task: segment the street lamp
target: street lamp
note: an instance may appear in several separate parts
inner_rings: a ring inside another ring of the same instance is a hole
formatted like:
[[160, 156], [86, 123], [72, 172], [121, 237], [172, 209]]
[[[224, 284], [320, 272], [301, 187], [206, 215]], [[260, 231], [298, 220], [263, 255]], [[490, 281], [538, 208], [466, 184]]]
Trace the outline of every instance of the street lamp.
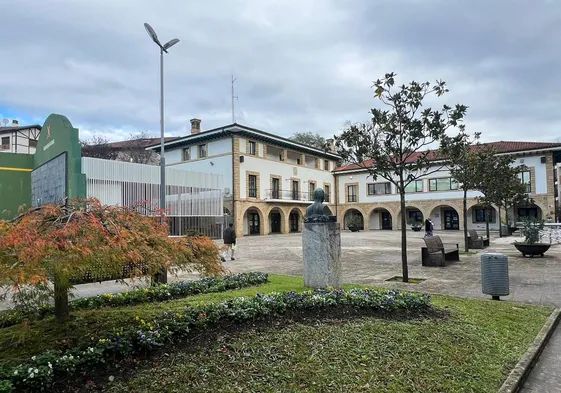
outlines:
[[[159, 40], [155, 31], [148, 23], [144, 23], [144, 26], [151, 39], [157, 44], [160, 49], [160, 128], [161, 136], [160, 159], [161, 178], [160, 181], [160, 208], [162, 211], [162, 215], [165, 208], [165, 201], [166, 197], [165, 184], [165, 168], [164, 145], [164, 93], [163, 70], [163, 53], [168, 53], [168, 49], [179, 42], [179, 39], [175, 38], [162, 45]], [[163, 272], [161, 276], [156, 278], [156, 281], [164, 283], [167, 282], [167, 272]]]

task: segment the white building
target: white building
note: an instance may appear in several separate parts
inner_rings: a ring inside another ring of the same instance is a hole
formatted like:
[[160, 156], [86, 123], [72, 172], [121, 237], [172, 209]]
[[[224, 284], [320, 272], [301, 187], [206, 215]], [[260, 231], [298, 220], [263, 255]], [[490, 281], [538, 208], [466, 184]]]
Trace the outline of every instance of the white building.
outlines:
[[[333, 171], [340, 157], [335, 154], [305, 145], [256, 129], [237, 124], [230, 125], [206, 131], [200, 133], [200, 119], [191, 119], [191, 135], [165, 143], [166, 165], [180, 169], [198, 172], [222, 174], [224, 178], [225, 213], [231, 215], [237, 232], [243, 235], [297, 232], [301, 230], [305, 209], [310, 203], [314, 189], [320, 187], [326, 192], [326, 208], [333, 214], [335, 195]], [[159, 152], [159, 145], [150, 147]]]
[[0, 126], [0, 153], [6, 152], [11, 153], [19, 153], [34, 154], [38, 139], [41, 131], [41, 126], [39, 125], [20, 126], [17, 120], [13, 120], [10, 125]]
[[[166, 143], [166, 165], [198, 172], [223, 174], [225, 183], [225, 211], [233, 217], [237, 233], [242, 235], [299, 232], [306, 207], [315, 188], [322, 187], [326, 192], [326, 207], [346, 228], [351, 221], [363, 229], [399, 229], [399, 195], [393, 185], [381, 179], [374, 181], [366, 170], [353, 165], [337, 167], [339, 158], [336, 154], [300, 144], [264, 131], [236, 124], [200, 132], [200, 120], [192, 118], [190, 135]], [[518, 206], [509, 211], [510, 222], [515, 222], [522, 216], [533, 216], [552, 221], [556, 219], [557, 185], [556, 165], [561, 161], [561, 143], [519, 142], [500, 141], [491, 143], [498, 153], [514, 155], [516, 164], [524, 164], [528, 169], [519, 175], [534, 203], [528, 206]], [[406, 220], [409, 225], [431, 217], [436, 230], [458, 230], [463, 226], [462, 207], [463, 194], [447, 169], [444, 168], [408, 186]], [[480, 230], [485, 229], [485, 211], [478, 201], [479, 193], [471, 190], [468, 194], [468, 228]], [[498, 209], [491, 211], [491, 229], [498, 230]], [[158, 151], [158, 146], [149, 147]]]

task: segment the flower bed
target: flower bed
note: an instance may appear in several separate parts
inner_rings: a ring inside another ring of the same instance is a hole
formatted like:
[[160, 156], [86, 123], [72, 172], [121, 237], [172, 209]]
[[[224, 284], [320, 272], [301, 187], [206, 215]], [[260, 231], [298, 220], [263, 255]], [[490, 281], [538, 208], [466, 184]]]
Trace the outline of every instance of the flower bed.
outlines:
[[[164, 301], [205, 293], [220, 292], [230, 290], [239, 289], [251, 286], [263, 284], [268, 281], [268, 277], [267, 273], [253, 272], [225, 276], [220, 278], [205, 278], [193, 281], [184, 281], [131, 290], [131, 291], [112, 294], [104, 294], [75, 300], [70, 303], [71, 309], [94, 309], [104, 307], [115, 307], [133, 305], [148, 302]], [[30, 317], [28, 314], [18, 310], [10, 310], [0, 313], [0, 328], [10, 326], [20, 322]], [[39, 318], [53, 313], [53, 307], [47, 306], [38, 311]]]
[[87, 375], [107, 361], [138, 354], [145, 354], [186, 336], [193, 330], [205, 330], [215, 326], [220, 322], [241, 322], [261, 319], [271, 316], [281, 315], [290, 311], [311, 311], [339, 307], [351, 307], [355, 309], [389, 313], [399, 312], [418, 313], [429, 310], [431, 306], [430, 297], [424, 294], [404, 293], [394, 290], [351, 289], [347, 291], [341, 290], [274, 293], [247, 298], [241, 297], [220, 303], [214, 303], [186, 308], [181, 312], [164, 312], [151, 322], [139, 321], [139, 326], [131, 327], [110, 335], [85, 348], [77, 348], [63, 352], [59, 351], [48, 351], [40, 355], [32, 357], [29, 362], [19, 365], [0, 374], [0, 387], [4, 386], [4, 392], [15, 390], [49, 390], [58, 380], [66, 380], [79, 375]]

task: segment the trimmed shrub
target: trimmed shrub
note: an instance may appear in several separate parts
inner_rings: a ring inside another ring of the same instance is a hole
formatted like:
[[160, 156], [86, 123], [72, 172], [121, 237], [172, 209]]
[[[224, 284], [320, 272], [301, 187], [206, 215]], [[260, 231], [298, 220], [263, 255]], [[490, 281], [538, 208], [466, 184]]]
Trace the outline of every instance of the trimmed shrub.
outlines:
[[[145, 288], [140, 288], [125, 292], [110, 294], [104, 294], [75, 300], [70, 303], [70, 309], [95, 309], [105, 307], [115, 307], [133, 305], [148, 302], [154, 302], [165, 301], [205, 293], [220, 292], [264, 284], [268, 281], [268, 274], [259, 272], [251, 272], [237, 274], [216, 278], [211, 277], [193, 281], [184, 281], [167, 284], [163, 284]], [[34, 315], [22, 310], [14, 309], [0, 313], [0, 328], [16, 324], [26, 319], [32, 319]], [[49, 305], [38, 310], [35, 314], [40, 318], [53, 313], [53, 308]]]
[[94, 344], [85, 348], [77, 348], [66, 351], [48, 351], [34, 357], [28, 362], [6, 370], [0, 374], [0, 386], [13, 387], [20, 390], [47, 391], [58, 380], [64, 380], [79, 375], [85, 375], [108, 361], [137, 354], [146, 354], [174, 341], [187, 337], [192, 330], [204, 330], [214, 326], [219, 322], [241, 322], [261, 319], [271, 316], [281, 315], [289, 311], [321, 310], [343, 306], [384, 313], [402, 312], [417, 313], [431, 309], [430, 296], [423, 294], [405, 293], [395, 290], [352, 289], [347, 291], [343, 290], [318, 290], [301, 293], [289, 292], [235, 298], [224, 302], [186, 307], [182, 312], [164, 312], [149, 322], [138, 319], [138, 326], [128, 328], [100, 339]]

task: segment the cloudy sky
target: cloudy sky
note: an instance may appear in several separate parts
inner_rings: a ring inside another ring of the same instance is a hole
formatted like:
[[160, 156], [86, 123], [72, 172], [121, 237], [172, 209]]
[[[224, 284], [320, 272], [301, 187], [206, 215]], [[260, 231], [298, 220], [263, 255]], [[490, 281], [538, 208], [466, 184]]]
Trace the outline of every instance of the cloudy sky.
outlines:
[[156, 136], [159, 131], [159, 97], [158, 50], [145, 33], [143, 22], [150, 22], [163, 42], [175, 37], [181, 40], [165, 57], [166, 101], [166, 132], [170, 135], [185, 135], [190, 117], [202, 118], [204, 130], [230, 123], [230, 74], [236, 75], [236, 118], [239, 123], [287, 136], [299, 131], [316, 131], [327, 137], [336, 133], [348, 122], [367, 121], [370, 107], [377, 105], [372, 96], [371, 82], [390, 70], [397, 73], [401, 81], [446, 79], [451, 92], [438, 103], [469, 105], [467, 124], [472, 131], [481, 131], [483, 140], [555, 140], [561, 137], [561, 1], [456, 1], [445, 0], [265, 1], [137, 1], [112, 0], [68, 1], [0, 1], [0, 118], [15, 118], [24, 123], [42, 123], [49, 113], [64, 113], [86, 138], [99, 134], [117, 141], [142, 130]]

